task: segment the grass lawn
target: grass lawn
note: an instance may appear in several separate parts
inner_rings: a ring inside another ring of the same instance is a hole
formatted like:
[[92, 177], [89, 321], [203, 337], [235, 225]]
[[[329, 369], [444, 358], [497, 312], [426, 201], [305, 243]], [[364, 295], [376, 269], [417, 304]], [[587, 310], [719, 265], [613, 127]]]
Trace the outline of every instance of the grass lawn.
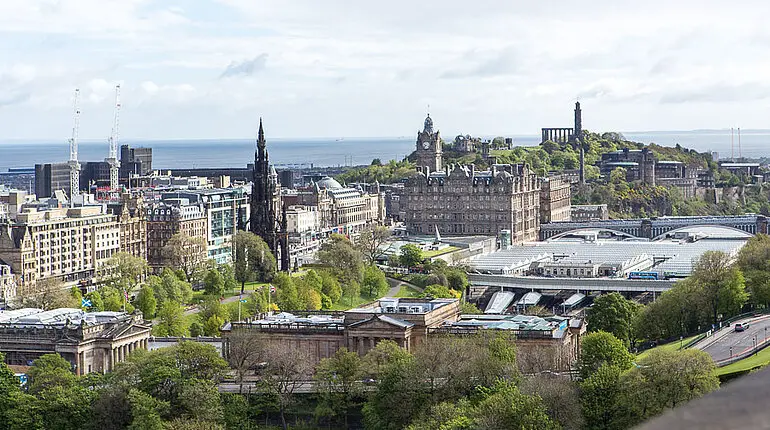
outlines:
[[680, 345], [687, 345], [695, 339], [702, 335], [695, 335], [695, 336], [684, 338], [681, 342], [678, 340], [664, 344], [662, 344], [638, 354], [636, 358], [637, 361], [642, 359], [646, 357], [651, 352], [655, 350], [667, 350], [676, 351], [680, 349]]
[[422, 292], [411, 286], [406, 285], [402, 285], [399, 290], [395, 297], [400, 298], [418, 298], [421, 296]]
[[423, 258], [430, 258], [434, 257], [459, 250], [461, 248], [453, 246], [450, 246], [439, 250], [424, 251], [422, 254]]
[[762, 367], [770, 363], [770, 348], [764, 348], [756, 354], [746, 358], [723, 367], [717, 368], [716, 373], [719, 376], [742, 371], [750, 370], [758, 367]]

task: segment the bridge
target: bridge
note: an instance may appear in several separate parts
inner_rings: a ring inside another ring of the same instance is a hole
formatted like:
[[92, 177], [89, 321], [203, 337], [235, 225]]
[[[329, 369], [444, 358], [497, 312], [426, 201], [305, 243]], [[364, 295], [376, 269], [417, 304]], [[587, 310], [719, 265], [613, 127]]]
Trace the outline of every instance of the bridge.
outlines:
[[605, 229], [618, 231], [635, 237], [652, 239], [679, 228], [695, 226], [720, 226], [734, 228], [751, 234], [768, 233], [768, 218], [762, 215], [725, 216], [662, 217], [638, 219], [623, 219], [580, 222], [556, 222], [540, 225], [540, 240], [542, 241], [573, 230], [586, 229]]
[[494, 274], [477, 274], [469, 273], [468, 278], [471, 287], [498, 287], [502, 290], [509, 289], [548, 291], [601, 292], [620, 292], [637, 293], [648, 292], [659, 293], [669, 290], [674, 284], [675, 280], [633, 280], [622, 278], [554, 278], [527, 276], [525, 277]]

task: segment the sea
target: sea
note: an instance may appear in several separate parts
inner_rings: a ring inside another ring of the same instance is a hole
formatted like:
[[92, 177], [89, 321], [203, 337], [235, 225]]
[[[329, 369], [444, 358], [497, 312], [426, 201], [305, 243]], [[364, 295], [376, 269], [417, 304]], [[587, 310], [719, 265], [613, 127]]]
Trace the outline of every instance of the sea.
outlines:
[[[288, 139], [276, 138], [267, 140], [270, 161], [279, 166], [307, 168], [321, 167], [351, 166], [368, 164], [376, 157], [385, 162], [392, 159], [401, 160], [415, 149], [415, 137], [393, 137], [387, 138]], [[127, 139], [120, 142], [135, 147], [151, 147], [153, 151], [153, 168], [160, 169], [220, 167], [245, 167], [247, 163], [253, 162], [255, 143], [254, 139], [207, 139], [133, 140]], [[770, 157], [770, 130], [741, 130], [740, 150], [736, 133], [731, 146], [731, 130], [717, 130], [633, 132], [622, 133], [628, 140], [672, 146], [676, 144], [702, 152], [707, 151], [717, 152], [720, 159], [743, 156], [749, 158]], [[0, 172], [6, 172], [11, 168], [33, 168], [36, 163], [63, 162], [69, 158], [69, 148], [65, 138], [61, 142], [43, 141], [0, 141]], [[106, 141], [95, 141], [83, 140], [79, 146], [79, 161], [101, 161], [107, 156], [108, 146]], [[512, 135], [514, 145], [531, 146], [539, 143], [540, 137], [533, 135]]]

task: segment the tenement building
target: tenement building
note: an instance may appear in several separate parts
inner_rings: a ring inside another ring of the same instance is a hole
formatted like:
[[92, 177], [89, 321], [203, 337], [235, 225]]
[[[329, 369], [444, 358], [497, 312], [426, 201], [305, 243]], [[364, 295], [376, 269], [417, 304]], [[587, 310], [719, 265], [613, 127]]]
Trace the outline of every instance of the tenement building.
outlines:
[[121, 195], [120, 200], [108, 203], [107, 208], [108, 212], [116, 216], [118, 220], [120, 231], [120, 251], [145, 260], [147, 259], [147, 226], [145, 209], [142, 197], [125, 193]]
[[562, 221], [570, 221], [571, 211], [571, 184], [569, 180], [560, 176], [552, 176], [543, 179], [541, 183], [540, 196], [540, 224]]
[[146, 206], [147, 232], [147, 259], [152, 270], [157, 272], [169, 265], [163, 250], [170, 238], [176, 234], [181, 233], [192, 238], [207, 240], [207, 222], [202, 203], [192, 203], [187, 199], [183, 198], [175, 199], [169, 198], [163, 201]]
[[34, 286], [37, 281], [49, 278], [56, 278], [72, 285], [77, 283], [84, 284], [96, 277], [101, 266], [115, 253], [120, 251], [120, 228], [115, 216], [103, 213], [100, 206], [84, 206], [84, 207], [53, 209], [42, 211], [27, 209], [16, 215], [15, 220], [10, 220], [0, 223], [0, 260], [11, 267], [12, 272], [18, 276], [19, 287]]
[[75, 375], [83, 375], [95, 372], [105, 373], [113, 370], [116, 364], [125, 361], [129, 354], [136, 350], [147, 349], [151, 327], [143, 322], [140, 316], [127, 314], [122, 312], [101, 312], [87, 313], [81, 310], [64, 308], [46, 311], [26, 308], [12, 311], [0, 311], [0, 353], [4, 353], [6, 363], [12, 365], [31, 366], [34, 360], [45, 354], [57, 353], [70, 363]]

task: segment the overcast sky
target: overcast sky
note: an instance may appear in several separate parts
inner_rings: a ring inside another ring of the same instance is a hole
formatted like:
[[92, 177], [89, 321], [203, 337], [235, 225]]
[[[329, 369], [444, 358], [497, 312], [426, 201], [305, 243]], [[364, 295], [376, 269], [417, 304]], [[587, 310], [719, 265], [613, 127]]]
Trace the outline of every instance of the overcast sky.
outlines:
[[79, 87], [82, 93], [81, 137], [102, 138], [110, 134], [114, 83], [123, 84], [121, 135], [127, 138], [248, 138], [254, 136], [259, 116], [263, 116], [268, 137], [412, 136], [420, 126], [428, 108], [442, 134], [538, 134], [541, 127], [571, 126], [573, 103], [579, 97], [584, 110], [584, 128], [600, 131], [683, 130], [706, 128], [770, 128], [770, 1], [621, 1], [389, 0], [385, 1], [335, 0], [0, 0], [0, 139], [65, 138], [70, 135], [72, 89]]

